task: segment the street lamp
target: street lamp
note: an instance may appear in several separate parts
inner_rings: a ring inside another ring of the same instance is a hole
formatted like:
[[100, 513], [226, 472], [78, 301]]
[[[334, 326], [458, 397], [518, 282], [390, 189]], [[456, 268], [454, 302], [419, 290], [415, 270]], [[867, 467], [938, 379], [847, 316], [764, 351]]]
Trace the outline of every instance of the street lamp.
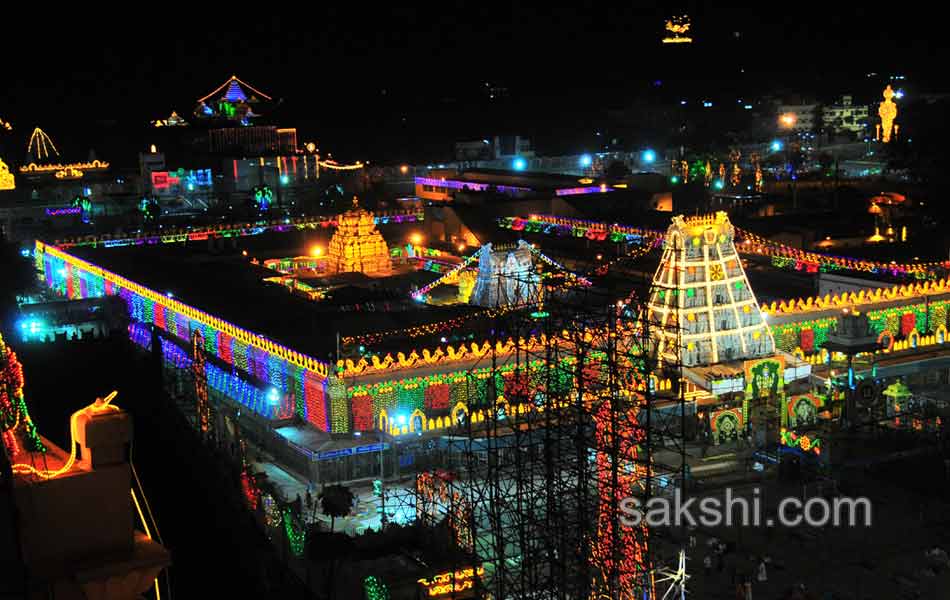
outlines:
[[793, 200], [793, 208], [797, 209], [797, 192], [796, 179], [793, 168], [790, 161], [790, 148], [791, 134], [797, 123], [797, 115], [790, 112], [779, 115], [779, 125], [787, 131], [787, 139], [785, 145], [785, 159], [786, 169], [791, 171]]

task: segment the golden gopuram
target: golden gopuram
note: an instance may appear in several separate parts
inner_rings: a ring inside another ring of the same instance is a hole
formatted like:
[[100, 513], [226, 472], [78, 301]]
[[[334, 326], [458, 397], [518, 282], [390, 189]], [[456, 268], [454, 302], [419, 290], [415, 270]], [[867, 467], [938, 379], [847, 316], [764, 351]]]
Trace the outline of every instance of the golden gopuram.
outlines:
[[358, 200], [354, 195], [353, 208], [338, 217], [338, 227], [330, 242], [326, 270], [328, 274], [356, 272], [377, 276], [392, 274], [392, 264], [387, 244], [377, 229], [373, 213], [359, 207]]

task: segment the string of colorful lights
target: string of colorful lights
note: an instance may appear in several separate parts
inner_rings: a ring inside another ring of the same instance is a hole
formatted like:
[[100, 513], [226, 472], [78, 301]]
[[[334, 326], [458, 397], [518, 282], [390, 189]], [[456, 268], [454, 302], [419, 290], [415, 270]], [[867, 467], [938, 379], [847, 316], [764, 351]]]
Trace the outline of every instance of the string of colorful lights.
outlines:
[[456, 275], [478, 258], [479, 252], [477, 251], [465, 258], [464, 257], [463, 261], [434, 281], [415, 291], [412, 295], [413, 299], [419, 301], [423, 301], [429, 292], [436, 287], [445, 283], [452, 277]]
[[[743, 254], [759, 255], [773, 258], [773, 266], [788, 268], [810, 272], [841, 270], [859, 271], [885, 275], [911, 276], [921, 279], [936, 277], [935, 272], [950, 269], [950, 261], [938, 261], [907, 263], [883, 262], [850, 257], [829, 255], [800, 249], [767, 239], [741, 228], [736, 228], [737, 237], [743, 238], [736, 245], [737, 251]], [[620, 224], [545, 215], [532, 214], [527, 217], [505, 217], [498, 220], [499, 227], [519, 231], [552, 235], [582, 237], [596, 241], [643, 243], [643, 238], [663, 238], [663, 233]]]
[[[218, 225], [204, 228], [167, 230], [162, 232], [145, 232], [131, 236], [122, 236], [104, 235], [58, 240], [53, 244], [61, 249], [69, 249], [75, 247], [117, 247], [139, 245], [149, 245], [226, 238], [251, 236], [271, 232], [301, 231], [309, 229], [336, 227], [337, 223], [335, 216], [314, 217], [252, 222]], [[425, 215], [420, 211], [395, 211], [374, 216], [376, 224], [396, 224], [421, 222]]]
[[[252, 386], [245, 386], [247, 401], [253, 400], [255, 411], [270, 418], [275, 414], [284, 414], [290, 397], [303, 404], [307, 421], [325, 432], [329, 427], [325, 385], [329, 372], [329, 365], [183, 303], [38, 241], [35, 252], [35, 258], [48, 286], [61, 295], [73, 299], [117, 295], [127, 303], [130, 317], [135, 321], [154, 325], [185, 344], [191, 343], [192, 332], [201, 330], [205, 351], [226, 363], [271, 386], [271, 390], [264, 394]], [[229, 373], [216, 374], [216, 368], [209, 364], [207, 368], [209, 386], [220, 391], [223, 386], [231, 393], [233, 375]], [[290, 405], [291, 414], [296, 408]]]
[[477, 311], [451, 319], [405, 328], [391, 330], [355, 336], [347, 336], [341, 337], [341, 344], [348, 346], [358, 345], [371, 346], [387, 339], [406, 337], [413, 338], [457, 330], [467, 322], [479, 319], [490, 319], [510, 312], [514, 308], [508, 307], [497, 307]]

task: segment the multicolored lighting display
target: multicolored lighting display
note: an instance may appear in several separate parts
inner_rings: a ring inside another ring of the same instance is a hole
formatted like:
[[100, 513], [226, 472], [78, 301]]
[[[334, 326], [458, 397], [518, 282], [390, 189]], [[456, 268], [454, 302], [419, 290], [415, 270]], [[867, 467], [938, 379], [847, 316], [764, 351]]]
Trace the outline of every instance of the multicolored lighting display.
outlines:
[[[116, 247], [150, 245], [238, 237], [252, 236], [270, 232], [304, 231], [310, 229], [335, 227], [337, 223], [335, 217], [316, 217], [227, 224], [198, 229], [187, 229], [160, 233], [146, 232], [134, 236], [116, 237], [110, 235], [94, 236], [57, 240], [55, 246], [60, 249], [65, 250], [75, 247]], [[421, 222], [424, 218], [422, 211], [402, 211], [375, 215], [376, 224], [396, 224]]]
[[[117, 295], [126, 302], [131, 320], [154, 325], [185, 344], [190, 343], [194, 331], [201, 331], [206, 352], [275, 389], [282, 400], [291, 397], [300, 400], [306, 408], [305, 419], [319, 429], [328, 431], [330, 426], [324, 385], [329, 374], [329, 365], [267, 339], [263, 336], [244, 329], [73, 256], [53, 246], [37, 241], [35, 253], [38, 268], [42, 270], [47, 286], [63, 296], [73, 299]], [[253, 403], [255, 412], [267, 416], [275, 414], [275, 408], [264, 395], [263, 401], [257, 393], [248, 398], [247, 393], [233, 387], [232, 379], [214, 374], [215, 367], [208, 363], [208, 385], [213, 389], [226, 388], [228, 396], [247, 399], [241, 403]], [[280, 405], [276, 411], [278, 417], [288, 411]]]

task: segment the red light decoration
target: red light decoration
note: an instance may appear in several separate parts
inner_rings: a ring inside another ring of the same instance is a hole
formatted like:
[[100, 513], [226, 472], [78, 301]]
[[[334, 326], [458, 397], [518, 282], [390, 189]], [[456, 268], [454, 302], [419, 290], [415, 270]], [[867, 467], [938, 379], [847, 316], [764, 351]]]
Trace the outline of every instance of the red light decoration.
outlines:
[[425, 388], [424, 395], [424, 400], [426, 409], [433, 410], [443, 410], [449, 408], [450, 396], [450, 388], [448, 384], [442, 383], [432, 384]]
[[813, 330], [809, 328], [810, 329], [802, 329], [800, 336], [800, 343], [802, 350], [806, 353], [810, 353], [814, 351], [814, 347], [815, 335]]
[[901, 315], [900, 327], [901, 335], [906, 337], [911, 331], [915, 329], [916, 323], [916, 315], [912, 312], [908, 312]]
[[373, 405], [372, 398], [368, 395], [352, 396], [353, 428], [354, 431], [370, 431], [375, 429], [375, 425], [373, 415]]
[[618, 506], [624, 498], [639, 496], [646, 474], [646, 467], [635, 462], [629, 465], [615, 465], [613, 460], [636, 461], [644, 433], [638, 426], [637, 406], [630, 406], [625, 416], [614, 414], [609, 399], [603, 402], [596, 415], [596, 438], [598, 451], [596, 460], [599, 500], [597, 540], [592, 540], [591, 553], [602, 575], [597, 587], [612, 591], [619, 598], [655, 598], [647, 555], [648, 533], [645, 523], [635, 527], [627, 527], [620, 524]]

